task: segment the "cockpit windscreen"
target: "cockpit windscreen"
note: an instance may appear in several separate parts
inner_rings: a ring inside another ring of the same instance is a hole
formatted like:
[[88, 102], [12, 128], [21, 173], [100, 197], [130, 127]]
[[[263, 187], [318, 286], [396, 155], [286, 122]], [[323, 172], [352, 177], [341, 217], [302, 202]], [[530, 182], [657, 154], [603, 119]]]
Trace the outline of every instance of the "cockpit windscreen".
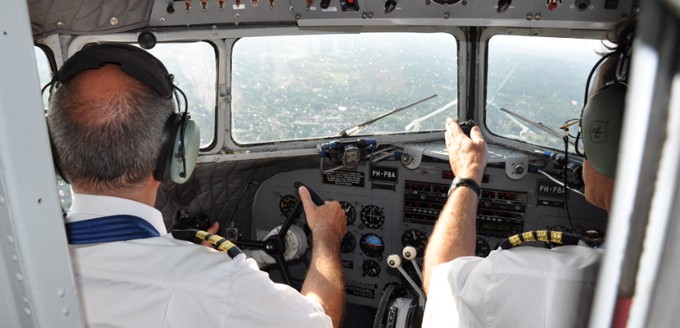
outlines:
[[[445, 117], [456, 116], [458, 109], [458, 66], [457, 41], [453, 34], [404, 32], [398, 33], [376, 33], [244, 37], [234, 43], [232, 63], [232, 97], [231, 119], [233, 140], [240, 144], [255, 144], [345, 136], [408, 133], [443, 130]], [[390, 114], [366, 125], [356, 127], [388, 113]]]

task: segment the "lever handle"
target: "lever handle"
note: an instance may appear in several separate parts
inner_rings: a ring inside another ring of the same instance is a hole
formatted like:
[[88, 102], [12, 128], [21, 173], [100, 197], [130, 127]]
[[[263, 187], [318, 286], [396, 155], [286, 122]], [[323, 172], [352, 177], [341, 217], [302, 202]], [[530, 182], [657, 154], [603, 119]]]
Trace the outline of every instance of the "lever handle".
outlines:
[[302, 183], [297, 181], [295, 182], [294, 183], [294, 187], [297, 189], [302, 186], [305, 186], [309, 192], [313, 201], [317, 206], [321, 206], [325, 204], [324, 200], [317, 195], [314, 191]]

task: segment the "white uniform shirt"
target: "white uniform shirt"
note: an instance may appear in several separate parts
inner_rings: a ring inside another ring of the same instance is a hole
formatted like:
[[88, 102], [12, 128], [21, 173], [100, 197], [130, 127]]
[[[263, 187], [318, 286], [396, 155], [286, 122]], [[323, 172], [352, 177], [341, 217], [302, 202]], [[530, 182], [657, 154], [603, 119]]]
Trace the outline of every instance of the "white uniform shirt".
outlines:
[[272, 282], [266, 273], [259, 270], [254, 260], [248, 259], [242, 254], [233, 259], [227, 255], [196, 244], [174, 239], [167, 232], [160, 212], [146, 205], [121, 198], [76, 194], [66, 222], [71, 222], [117, 214], [135, 215], [149, 221], [160, 233], [161, 237], [87, 245], [70, 245], [70, 253], [77, 286], [88, 327], [316, 327], [332, 327], [332, 323], [319, 303], [302, 295], [289, 286]]
[[494, 251], [486, 258], [476, 257], [462, 257], [435, 267], [431, 280], [422, 327], [583, 327], [587, 326], [601, 255], [599, 250], [581, 246], [563, 246], [552, 249], [529, 247], [518, 247], [513, 249]]

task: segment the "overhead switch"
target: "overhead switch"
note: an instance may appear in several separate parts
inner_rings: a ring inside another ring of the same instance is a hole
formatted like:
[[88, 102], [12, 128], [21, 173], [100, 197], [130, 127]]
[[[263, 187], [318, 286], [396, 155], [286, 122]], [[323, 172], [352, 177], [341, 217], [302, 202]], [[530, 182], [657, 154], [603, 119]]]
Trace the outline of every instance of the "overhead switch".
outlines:
[[359, 7], [358, 0], [340, 0], [342, 12], [343, 11], [358, 11], [359, 9]]

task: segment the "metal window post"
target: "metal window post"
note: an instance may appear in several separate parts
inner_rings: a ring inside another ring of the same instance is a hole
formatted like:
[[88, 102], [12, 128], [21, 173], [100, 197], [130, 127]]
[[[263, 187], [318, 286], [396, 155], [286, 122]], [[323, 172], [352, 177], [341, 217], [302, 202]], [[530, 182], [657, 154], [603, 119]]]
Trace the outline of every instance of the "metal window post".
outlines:
[[25, 1], [17, 1], [0, 11], [0, 69], [2, 75], [0, 81], [0, 327], [83, 327], [81, 309], [75, 287], [60, 210], [47, 130], [42, 104], [27, 4]]

